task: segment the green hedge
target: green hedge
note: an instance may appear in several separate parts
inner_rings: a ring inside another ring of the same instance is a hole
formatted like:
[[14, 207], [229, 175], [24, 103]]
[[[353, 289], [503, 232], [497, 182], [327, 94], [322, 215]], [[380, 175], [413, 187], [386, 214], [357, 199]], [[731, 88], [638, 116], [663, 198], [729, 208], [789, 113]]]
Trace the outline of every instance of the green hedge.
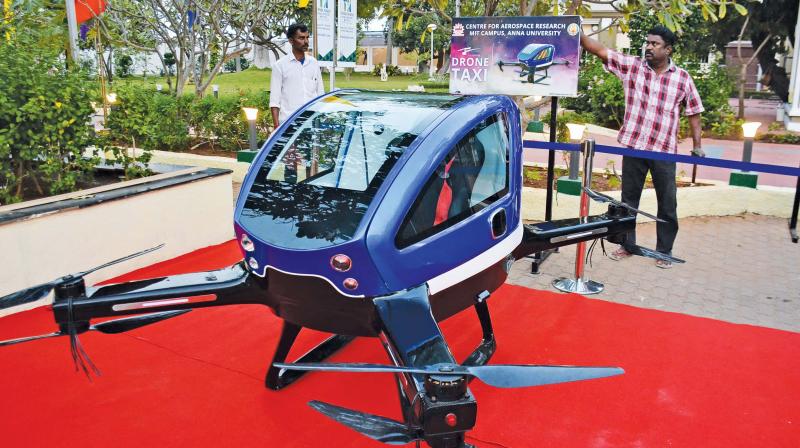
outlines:
[[198, 100], [191, 95], [176, 97], [134, 85], [120, 87], [117, 93], [118, 100], [109, 115], [108, 126], [115, 142], [148, 150], [185, 151], [195, 145], [206, 143], [215, 149], [229, 151], [248, 148], [248, 126], [242, 110], [243, 107], [255, 107], [260, 110], [257, 125], [260, 142], [266, 140], [272, 123], [269, 107], [269, 96], [267, 92], [253, 93], [242, 93], [238, 96], [217, 98], [207, 96]]
[[0, 39], [0, 127], [0, 205], [21, 201], [26, 184], [41, 194], [57, 194], [75, 190], [77, 182], [92, 171], [97, 159], [85, 157], [84, 150], [96, 143], [89, 124], [93, 111], [90, 104], [93, 94], [87, 87], [87, 74], [65, 68], [63, 58], [10, 37]]

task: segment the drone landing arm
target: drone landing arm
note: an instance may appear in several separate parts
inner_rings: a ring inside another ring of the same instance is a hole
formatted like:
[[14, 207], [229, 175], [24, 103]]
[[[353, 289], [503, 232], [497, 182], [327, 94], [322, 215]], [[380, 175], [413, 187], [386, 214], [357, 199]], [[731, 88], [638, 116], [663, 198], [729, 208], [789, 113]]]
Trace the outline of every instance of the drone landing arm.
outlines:
[[[472, 366], [486, 365], [493, 355], [496, 349], [496, 342], [493, 331], [493, 328], [487, 302], [489, 295], [488, 291], [484, 291], [478, 298], [474, 306], [480, 322], [483, 336], [480, 344], [476, 348], [465, 360], [461, 365]], [[471, 377], [470, 381], [475, 378]]]
[[86, 295], [83, 280], [56, 288], [53, 310], [56, 321], [62, 326], [77, 322], [86, 322], [94, 318], [135, 314], [157, 311], [183, 310], [204, 307], [251, 303], [267, 304], [268, 296], [265, 282], [258, 280], [247, 271], [242, 262], [230, 267], [214, 271], [179, 275], [112, 285], [99, 288], [91, 296]]
[[[466, 378], [462, 376], [450, 376], [436, 377], [420, 374], [403, 374], [398, 376], [401, 392], [401, 404], [411, 406], [402, 412], [410, 425], [418, 426], [425, 442], [433, 448], [464, 447], [464, 433], [473, 427], [476, 420], [477, 404], [466, 388]], [[412, 367], [444, 363], [452, 364], [456, 362], [447, 345], [430, 309], [427, 286], [423, 285], [417, 288], [373, 300], [382, 322], [384, 330], [382, 337], [387, 350], [396, 364]], [[491, 331], [491, 324], [488, 320], [488, 329], [484, 327], [484, 339]], [[448, 414], [454, 415], [456, 420], [448, 422]], [[453, 393], [460, 388], [466, 393]], [[483, 315], [478, 307], [478, 315]]]
[[[302, 327], [284, 320], [280, 339], [267, 373], [265, 380], [266, 387], [273, 390], [279, 390], [291, 384], [304, 375], [306, 371], [282, 369], [274, 366], [276, 362], [281, 363], [286, 361], [288, 354]], [[344, 335], [333, 335], [296, 360], [297, 363], [315, 363], [323, 361], [352, 341], [356, 337]]]
[[615, 214], [606, 213], [601, 215], [590, 216], [586, 218], [572, 218], [545, 222], [533, 225], [525, 225], [523, 241], [514, 252], [514, 257], [518, 259], [533, 253], [553, 248], [574, 244], [585, 241], [616, 236], [629, 232], [635, 228], [635, 216], [627, 213]]

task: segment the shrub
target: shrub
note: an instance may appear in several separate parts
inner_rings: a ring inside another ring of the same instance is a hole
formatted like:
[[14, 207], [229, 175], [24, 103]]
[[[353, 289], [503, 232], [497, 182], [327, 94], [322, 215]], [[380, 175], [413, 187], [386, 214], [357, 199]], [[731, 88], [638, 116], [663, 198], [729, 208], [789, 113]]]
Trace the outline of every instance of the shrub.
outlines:
[[94, 111], [91, 106], [92, 92], [87, 88], [88, 80], [85, 73], [69, 70], [65, 67], [63, 59], [13, 38], [2, 38], [0, 42], [0, 109], [0, 204], [20, 201], [24, 182], [28, 179], [42, 194], [47, 190], [51, 195], [73, 191], [79, 178], [89, 174], [97, 162], [97, 158], [84, 158], [84, 151], [95, 143], [91, 128], [87, 125]]
[[712, 125], [726, 120], [730, 121], [729, 115], [733, 115], [728, 101], [734, 91], [734, 85], [729, 73], [724, 67], [716, 64], [702, 64], [695, 62], [686, 62], [676, 61], [678, 65], [684, 68], [692, 77], [704, 106], [705, 110], [701, 115], [703, 129], [712, 129]]
[[[388, 65], [386, 69], [387, 75], [392, 76], [398, 76], [404, 74], [398, 66], [394, 65]], [[380, 72], [384, 65], [383, 63], [379, 63], [373, 67], [372, 74], [375, 76], [380, 76]]]
[[136, 86], [130, 85], [121, 87], [117, 91], [118, 102], [112, 107], [107, 122], [107, 126], [112, 132], [115, 139], [121, 140], [134, 147], [140, 147], [146, 150], [180, 150], [185, 148], [189, 142], [187, 112], [187, 100], [180, 100], [168, 94], [157, 94], [151, 90]]
[[256, 123], [259, 141], [264, 141], [268, 137], [272, 124], [269, 106], [269, 92], [261, 92], [256, 94], [248, 94], [242, 93], [237, 97], [227, 97], [215, 98], [208, 96], [196, 101], [191, 105], [190, 114], [190, 123], [198, 137], [208, 141], [212, 148], [217, 147], [230, 152], [247, 148], [248, 125], [243, 115], [242, 107], [257, 107], [260, 112]]
[[579, 74], [578, 97], [564, 99], [563, 106], [583, 114], [590, 114], [596, 118], [598, 125], [620, 129], [625, 111], [624, 93], [621, 81], [614, 75], [604, 70], [602, 63], [598, 57], [588, 56], [583, 59]]
[[800, 135], [796, 134], [786, 133], [767, 133], [757, 137], [758, 140], [761, 141], [773, 143], [792, 144], [800, 144]]
[[115, 58], [115, 72], [116, 76], [120, 78], [124, 78], [128, 77], [131, 73], [131, 69], [133, 64], [133, 60], [131, 56], [126, 54], [117, 54]]
[[[225, 72], [236, 72], [236, 58], [233, 58], [227, 61], [226, 61], [223, 67]], [[240, 69], [243, 70], [247, 69], [249, 67], [250, 63], [248, 60], [242, 57], [239, 57], [240, 63]]]

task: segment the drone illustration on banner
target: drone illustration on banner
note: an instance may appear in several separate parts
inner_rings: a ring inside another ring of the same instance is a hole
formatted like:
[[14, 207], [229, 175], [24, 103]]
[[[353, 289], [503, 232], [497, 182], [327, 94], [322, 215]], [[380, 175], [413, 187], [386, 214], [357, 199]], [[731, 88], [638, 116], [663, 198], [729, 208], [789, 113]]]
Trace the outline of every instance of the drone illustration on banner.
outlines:
[[[532, 84], [542, 83], [542, 81], [549, 77], [548, 70], [552, 65], [570, 65], [569, 61], [565, 59], [554, 61], [555, 46], [550, 44], [538, 44], [532, 43], [524, 47], [517, 55], [517, 61], [507, 62], [501, 60], [496, 63], [502, 72], [504, 66], [515, 66], [521, 68], [517, 72], [520, 78], [525, 78], [524, 82]], [[536, 74], [543, 70], [544, 74]]]
[[[490, 365], [496, 344], [489, 308], [492, 293], [504, 283], [513, 262], [533, 252], [603, 238], [619, 243], [635, 225], [636, 213], [608, 196], [593, 194], [594, 199], [610, 204], [604, 214], [524, 225], [521, 218], [522, 146], [518, 108], [509, 97], [498, 95], [467, 96], [337, 90], [315, 99], [286, 120], [260, 150], [242, 184], [234, 215], [234, 229], [244, 260], [223, 269], [94, 287], [85, 284], [86, 274], [153, 250], [144, 251], [84, 272], [68, 275], [0, 298], [0, 312], [6, 314], [35, 306], [51, 305], [57, 330], [48, 334], [3, 341], [2, 346], [61, 336], [70, 337], [73, 360], [88, 375], [95, 369], [77, 336], [88, 331], [115, 334], [174, 318], [196, 308], [243, 304], [263, 304], [284, 321], [281, 336], [265, 375], [265, 387], [279, 391], [311, 372], [370, 372], [395, 374], [402, 409], [403, 422], [317, 401], [309, 403], [315, 410], [367, 437], [389, 444], [424, 443], [433, 448], [466, 447], [465, 435], [476, 424], [478, 403], [468, 384], [475, 379], [494, 387], [518, 388], [608, 377], [624, 373], [620, 367], [592, 366]], [[455, 360], [437, 323], [467, 308], [474, 308], [483, 336], [467, 359]], [[380, 338], [390, 364], [332, 364], [323, 361], [357, 337]], [[290, 350], [303, 327], [333, 335], [294, 362], [286, 362]], [[681, 260], [641, 248], [636, 254], [675, 261]], [[93, 318], [122, 317], [93, 324]]]

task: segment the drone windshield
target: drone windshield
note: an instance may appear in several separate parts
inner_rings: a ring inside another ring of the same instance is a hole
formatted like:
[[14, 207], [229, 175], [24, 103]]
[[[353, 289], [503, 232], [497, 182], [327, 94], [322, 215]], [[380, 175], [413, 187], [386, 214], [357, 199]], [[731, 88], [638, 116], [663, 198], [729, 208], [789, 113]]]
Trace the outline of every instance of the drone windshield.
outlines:
[[373, 198], [397, 160], [426, 127], [460, 98], [447, 95], [414, 95], [377, 92], [344, 91], [318, 100], [293, 119], [286, 130], [279, 136], [261, 165], [249, 192], [239, 220], [240, 224], [253, 235], [275, 246], [298, 249], [313, 249], [343, 243], [352, 238]]

